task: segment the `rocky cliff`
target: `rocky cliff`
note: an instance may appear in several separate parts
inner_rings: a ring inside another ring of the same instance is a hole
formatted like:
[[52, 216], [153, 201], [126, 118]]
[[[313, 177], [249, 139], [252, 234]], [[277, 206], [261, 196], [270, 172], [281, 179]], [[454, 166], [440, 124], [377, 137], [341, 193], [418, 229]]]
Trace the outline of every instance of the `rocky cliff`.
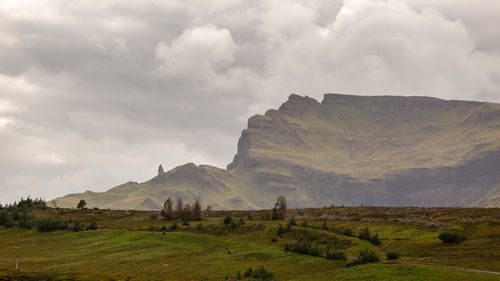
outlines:
[[[238, 142], [238, 152], [226, 170], [208, 166], [183, 165], [130, 189], [130, 183], [103, 193], [90, 193], [96, 199], [88, 197], [88, 201], [102, 207], [137, 208], [159, 204], [168, 197], [182, 196], [188, 200], [199, 197], [216, 208], [269, 208], [280, 193], [286, 196], [290, 206], [297, 207], [335, 205], [344, 204], [348, 205], [481, 206], [498, 205], [500, 196], [500, 104], [465, 101], [450, 101], [427, 97], [369, 96], [354, 96], [327, 93], [321, 103], [312, 98], [293, 95], [277, 110], [269, 110], [264, 114], [251, 117]], [[87, 193], [62, 197], [57, 201], [72, 203]], [[103, 205], [100, 198], [112, 196], [118, 190], [124, 190]]]

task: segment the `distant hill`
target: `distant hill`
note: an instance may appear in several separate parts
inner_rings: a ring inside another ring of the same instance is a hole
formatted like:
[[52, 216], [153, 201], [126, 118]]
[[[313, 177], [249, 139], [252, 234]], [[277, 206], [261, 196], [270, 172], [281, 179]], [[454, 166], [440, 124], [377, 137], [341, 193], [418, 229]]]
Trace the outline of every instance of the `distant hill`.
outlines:
[[102, 193], [90, 192], [69, 195], [56, 199], [58, 206], [76, 206], [79, 199], [85, 199], [90, 206], [126, 209], [159, 209], [166, 198], [180, 196], [189, 201], [199, 198], [216, 208], [239, 209], [270, 208], [280, 194], [285, 195], [291, 207], [314, 207], [330, 205], [443, 206], [500, 206], [500, 104], [466, 101], [451, 101], [427, 97], [380, 96], [361, 96], [326, 94], [321, 104], [314, 99], [293, 94], [278, 110], [269, 110], [264, 114], [251, 117], [238, 142], [238, 152], [226, 170], [210, 166], [187, 164], [163, 173], [144, 183], [127, 183]]

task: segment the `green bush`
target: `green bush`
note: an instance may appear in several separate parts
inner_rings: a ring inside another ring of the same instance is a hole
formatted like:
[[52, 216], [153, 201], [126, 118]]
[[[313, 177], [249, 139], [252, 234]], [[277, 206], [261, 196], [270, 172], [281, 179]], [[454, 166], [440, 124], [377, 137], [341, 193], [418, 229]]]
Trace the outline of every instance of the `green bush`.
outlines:
[[465, 240], [466, 240], [466, 236], [464, 234], [455, 232], [443, 232], [437, 237], [444, 243], [450, 244], [455, 243], [459, 243]]
[[292, 216], [289, 222], [290, 225], [295, 226], [297, 225], [296, 221], [294, 217], [295, 216]]
[[348, 263], [347, 265], [348, 267], [350, 266], [361, 265], [371, 263], [376, 263], [380, 262], [380, 258], [374, 251], [366, 249], [360, 253], [357, 259]]
[[352, 230], [353, 229], [347, 228], [341, 233], [344, 235], [349, 236], [353, 236], [354, 234]]
[[76, 232], [83, 230], [83, 228], [80, 224], [80, 223], [77, 219], [74, 223], [73, 227], [73, 231]]
[[358, 235], [359, 240], [360, 239], [369, 241], [370, 239], [370, 232], [368, 228], [369, 227], [365, 227], [363, 230], [362, 229]]
[[65, 224], [59, 219], [41, 219], [36, 222], [36, 228], [41, 232], [47, 232], [59, 230], [64, 229]]
[[93, 220], [89, 226], [88, 225], [87, 230], [97, 230], [98, 228], [98, 226], [97, 221]]
[[280, 223], [277, 230], [277, 234], [281, 236], [283, 234], [286, 232], [282, 225]]
[[262, 266], [260, 268], [255, 270], [253, 273], [253, 278], [259, 278], [264, 281], [268, 280], [272, 280], [274, 278], [274, 274], [268, 271]]
[[378, 246], [382, 243], [381, 242], [379, 238], [378, 233], [377, 233], [374, 235], [370, 236], [370, 239], [369, 240], [373, 245]]
[[223, 221], [224, 224], [226, 225], [230, 225], [233, 221], [231, 216], [227, 216]]
[[346, 255], [343, 251], [333, 250], [329, 250], [325, 256], [326, 259], [340, 260], [345, 261], [347, 260], [347, 256]]
[[387, 258], [388, 260], [392, 260], [399, 259], [399, 254], [395, 252], [391, 252], [387, 253]]

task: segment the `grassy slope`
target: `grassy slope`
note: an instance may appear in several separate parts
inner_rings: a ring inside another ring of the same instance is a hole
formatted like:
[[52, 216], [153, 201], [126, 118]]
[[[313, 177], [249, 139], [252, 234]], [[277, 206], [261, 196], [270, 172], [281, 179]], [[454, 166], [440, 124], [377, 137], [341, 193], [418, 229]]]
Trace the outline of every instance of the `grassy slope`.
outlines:
[[97, 275], [120, 278], [130, 277], [169, 280], [200, 280], [204, 278], [211, 280], [222, 280], [227, 273], [235, 275], [238, 270], [244, 271], [248, 267], [259, 267], [263, 265], [277, 276], [279, 280], [329, 280], [336, 278], [343, 280], [382, 280], [397, 278], [401, 280], [442, 280], [447, 277], [456, 280], [500, 280], [493, 275], [465, 272], [449, 269], [417, 266], [383, 265], [362, 266], [351, 269], [344, 268], [340, 262], [302, 255], [285, 253], [281, 250], [254, 245], [239, 243], [187, 233], [170, 233], [164, 234], [147, 232], [106, 230], [74, 233], [70, 232], [39, 233], [14, 230], [2, 231], [2, 260], [0, 267], [13, 267], [8, 257], [20, 258], [21, 271], [48, 272], [92, 272]]
[[[280, 237], [276, 232], [278, 225], [287, 221], [274, 221], [252, 220], [232, 231], [221, 225], [221, 218], [230, 213], [247, 216], [248, 211], [226, 212], [217, 212], [209, 219], [200, 223], [204, 226], [199, 231], [195, 227], [199, 222], [192, 222], [190, 226], [180, 226], [179, 232], [165, 233], [147, 231], [152, 227], [170, 226], [174, 223], [151, 219], [155, 212], [88, 210], [84, 212], [73, 210], [37, 210], [33, 213], [39, 218], [58, 217], [80, 221], [83, 225], [87, 225], [93, 220], [97, 220], [101, 230], [81, 232], [60, 231], [49, 233], [40, 233], [35, 230], [28, 231], [16, 228], [8, 229], [0, 228], [0, 268], [12, 268], [14, 259], [19, 257], [22, 272], [71, 273], [96, 274], [99, 279], [106, 277], [125, 278], [129, 276], [141, 279], [199, 280], [206, 277], [212, 280], [221, 280], [227, 273], [235, 275], [238, 270], [243, 271], [247, 268], [264, 266], [276, 274], [279, 280], [385, 280], [389, 279], [404, 280], [500, 280], [498, 275], [465, 272], [445, 267], [451, 266], [487, 270], [500, 271], [500, 224], [496, 222], [496, 215], [488, 210], [474, 209], [478, 219], [464, 223], [460, 219], [466, 209], [430, 209], [416, 208], [413, 214], [430, 213], [438, 218], [446, 219], [451, 228], [459, 228], [467, 233], [467, 240], [457, 245], [444, 245], [436, 238], [442, 230], [419, 225], [390, 222], [328, 221], [327, 230], [319, 229], [323, 222], [308, 219], [308, 227], [296, 226]], [[295, 243], [306, 231], [321, 247], [335, 240], [340, 241], [343, 249], [351, 259], [367, 248], [374, 250], [383, 258], [387, 252], [396, 251], [403, 257], [394, 264], [380, 264], [346, 268], [343, 263], [305, 255], [286, 253], [282, 250], [285, 243]], [[350, 228], [356, 233], [367, 226], [379, 235], [383, 244], [377, 247], [364, 240], [339, 234], [338, 230]], [[358, 216], [372, 217], [381, 212], [376, 208], [345, 208], [347, 212], [354, 213]], [[343, 212], [344, 208], [293, 210], [316, 216], [314, 212]], [[386, 209], [386, 215], [400, 217], [408, 208]], [[257, 218], [270, 211], [260, 211], [253, 214]], [[487, 218], [488, 222], [483, 222], [482, 218]], [[429, 266], [414, 265], [415, 263]]]

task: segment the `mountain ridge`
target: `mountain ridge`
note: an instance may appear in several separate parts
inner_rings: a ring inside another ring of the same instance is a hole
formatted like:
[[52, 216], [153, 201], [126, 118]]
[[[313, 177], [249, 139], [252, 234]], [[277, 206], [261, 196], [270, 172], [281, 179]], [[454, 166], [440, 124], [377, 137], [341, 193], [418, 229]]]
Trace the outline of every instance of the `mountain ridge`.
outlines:
[[[75, 194], [56, 199], [63, 206], [71, 206], [81, 197], [88, 199], [89, 206], [140, 208], [162, 203], [166, 198], [179, 196], [191, 201], [199, 198], [216, 208], [252, 209], [272, 206], [278, 194], [285, 194], [291, 207], [315, 207], [333, 204], [359, 205], [476, 206], [499, 206], [500, 197], [500, 169], [500, 104], [471, 101], [445, 100], [431, 97], [411, 96], [358, 96], [338, 94], [326, 94], [321, 102], [309, 97], [293, 94], [277, 109], [270, 109], [263, 115], [258, 114], [249, 118], [247, 128], [243, 130], [238, 142], [238, 152], [225, 169], [204, 165], [197, 166], [191, 163], [179, 166], [140, 184], [128, 183], [103, 193]], [[104, 204], [104, 197], [111, 198]]]

